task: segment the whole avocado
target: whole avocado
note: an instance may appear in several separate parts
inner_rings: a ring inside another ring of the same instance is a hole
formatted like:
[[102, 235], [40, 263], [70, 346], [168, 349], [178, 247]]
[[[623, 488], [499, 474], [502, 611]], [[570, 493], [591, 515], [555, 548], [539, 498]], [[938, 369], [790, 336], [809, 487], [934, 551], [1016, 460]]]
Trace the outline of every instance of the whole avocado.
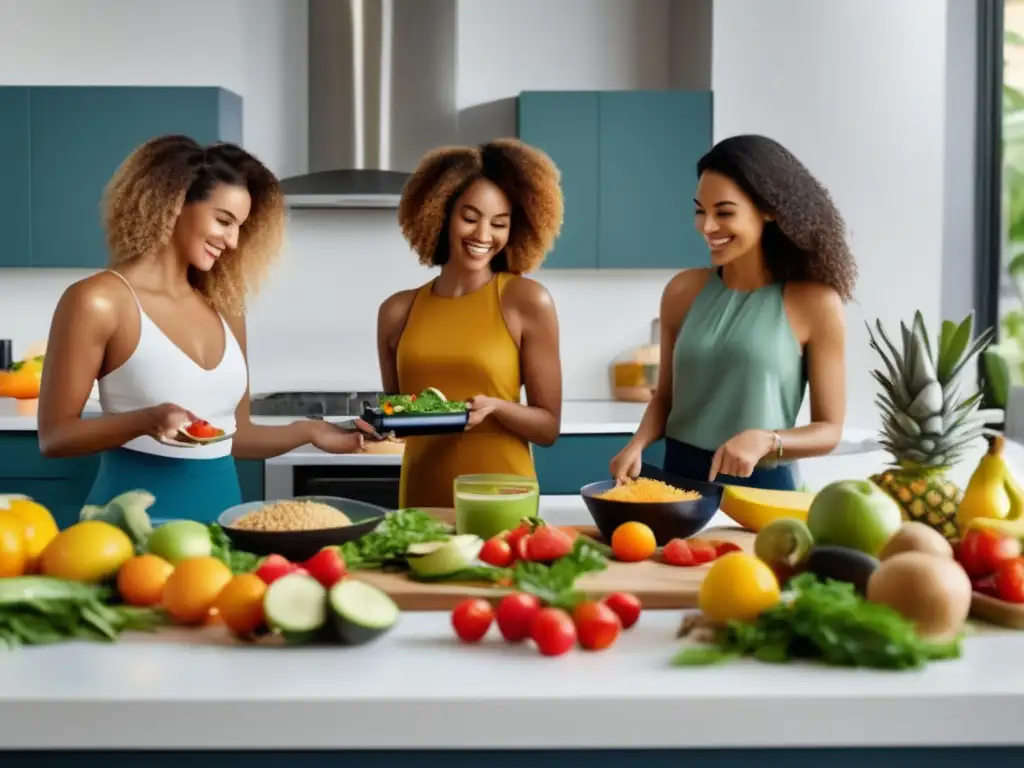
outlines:
[[868, 480], [843, 480], [831, 483], [820, 490], [813, 500], [808, 513], [807, 524], [816, 544], [837, 546], [855, 549], [877, 558], [889, 540], [901, 528], [903, 521], [900, 507], [886, 492]]

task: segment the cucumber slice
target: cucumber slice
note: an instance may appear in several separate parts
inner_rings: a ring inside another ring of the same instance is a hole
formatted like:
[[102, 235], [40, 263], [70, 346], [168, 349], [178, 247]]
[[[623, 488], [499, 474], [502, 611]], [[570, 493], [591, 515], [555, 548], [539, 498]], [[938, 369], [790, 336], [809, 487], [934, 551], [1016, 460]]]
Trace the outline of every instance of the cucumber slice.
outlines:
[[454, 536], [445, 542], [433, 542], [411, 545], [406, 558], [410, 569], [418, 575], [428, 577], [437, 577], [452, 574], [470, 567], [478, 556], [484, 544], [483, 539], [474, 535], [464, 534]]
[[331, 587], [328, 596], [328, 604], [336, 637], [344, 645], [353, 646], [365, 644], [382, 636], [394, 627], [400, 615], [400, 611], [397, 605], [388, 594], [371, 584], [351, 578], [347, 578]]
[[307, 642], [315, 637], [323, 629], [327, 622], [326, 590], [320, 583], [310, 576], [303, 574], [289, 574], [274, 581], [265, 592], [263, 605], [265, 618], [269, 626], [283, 635], [289, 643]]

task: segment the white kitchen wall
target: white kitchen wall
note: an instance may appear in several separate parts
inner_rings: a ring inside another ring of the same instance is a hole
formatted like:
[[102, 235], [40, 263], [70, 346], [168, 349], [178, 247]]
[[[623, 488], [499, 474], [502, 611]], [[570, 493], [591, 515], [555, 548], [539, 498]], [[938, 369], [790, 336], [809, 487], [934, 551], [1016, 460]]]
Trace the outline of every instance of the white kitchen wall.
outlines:
[[[930, 0], [714, 0], [713, 75], [716, 139], [739, 132], [762, 131], [790, 145], [832, 190], [850, 223], [862, 274], [857, 303], [849, 311], [850, 423], [861, 427], [875, 424], [864, 317], [894, 323], [919, 307], [933, 325], [938, 319], [942, 275], [943, 149], [946, 3]], [[244, 96], [246, 144], [282, 176], [302, 171], [306, 163], [305, 4], [299, 0], [184, 0], [173, 5], [153, 0], [10, 0], [0, 5], [0, 83], [220, 84]], [[686, 81], [685, 55], [707, 56], [679, 15], [694, 10], [686, 0], [462, 0], [459, 12], [460, 141], [477, 141], [514, 132], [513, 97], [523, 89], [664, 88]], [[418, 266], [395, 228], [393, 211], [295, 212], [286, 253], [249, 317], [253, 389], [378, 386], [374, 332], [377, 304], [390, 291], [425, 281], [430, 273]], [[621, 350], [645, 341], [668, 272], [542, 272], [537, 276], [553, 293], [560, 314], [566, 398], [607, 398], [607, 363]], [[22, 345], [45, 336], [50, 314], [62, 290], [83, 272], [0, 271], [0, 334]], [[637, 223], [666, 227], [665, 236], [690, 225], [689, 211], [681, 211], [678, 223]], [[212, 39], [204, 55], [185, 54], [185, 47]]]

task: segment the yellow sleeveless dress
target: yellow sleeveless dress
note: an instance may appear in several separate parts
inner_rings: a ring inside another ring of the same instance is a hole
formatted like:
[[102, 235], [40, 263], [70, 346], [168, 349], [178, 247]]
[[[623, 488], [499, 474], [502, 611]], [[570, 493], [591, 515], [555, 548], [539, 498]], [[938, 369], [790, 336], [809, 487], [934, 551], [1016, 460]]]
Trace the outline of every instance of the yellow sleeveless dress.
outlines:
[[[479, 394], [519, 403], [522, 385], [519, 349], [506, 327], [499, 300], [504, 289], [515, 276], [500, 272], [483, 288], [459, 297], [444, 297], [433, 294], [433, 280], [419, 289], [397, 348], [397, 369], [400, 391], [412, 394], [434, 386], [450, 400], [467, 400]], [[503, 473], [533, 478], [535, 471], [529, 443], [500, 425], [493, 415], [466, 433], [407, 438], [400, 479], [400, 506], [453, 507], [453, 482], [458, 475], [481, 473]]]

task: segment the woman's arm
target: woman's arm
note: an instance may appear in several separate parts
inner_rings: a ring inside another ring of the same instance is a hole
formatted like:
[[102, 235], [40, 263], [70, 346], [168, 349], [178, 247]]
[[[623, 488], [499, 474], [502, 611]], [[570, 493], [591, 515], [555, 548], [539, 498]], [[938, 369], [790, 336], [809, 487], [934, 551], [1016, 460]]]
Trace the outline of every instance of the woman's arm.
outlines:
[[[829, 287], [817, 284], [801, 284], [796, 292], [802, 314], [807, 318], [808, 338], [806, 346], [811, 412], [811, 424], [779, 432], [785, 459], [800, 459], [828, 454], [837, 446], [841, 438], [846, 412], [845, 323], [844, 307], [838, 293]], [[765, 453], [770, 456], [774, 450], [774, 436], [769, 435], [772, 444]]]
[[[309, 420], [300, 420], [287, 425], [277, 426], [254, 425], [251, 421], [251, 397], [249, 387], [247, 382], [246, 391], [236, 409], [236, 432], [233, 439], [232, 454], [237, 459], [267, 459], [284, 454], [301, 446], [315, 441], [318, 430], [337, 429], [328, 423]], [[245, 320], [244, 316], [226, 318], [247, 362], [247, 345]]]
[[675, 343], [684, 319], [694, 299], [708, 278], [708, 270], [688, 270], [676, 275], [668, 284], [662, 294], [659, 318], [660, 334], [660, 352], [658, 381], [654, 394], [645, 411], [638, 429], [631, 441], [633, 445], [645, 449], [663, 437], [668, 416], [671, 409], [673, 386], [673, 359]]
[[514, 311], [521, 329], [520, 354], [528, 405], [493, 399], [493, 417], [509, 430], [532, 443], [543, 446], [552, 446], [559, 436], [561, 426], [562, 384], [558, 321], [554, 303], [548, 291], [540, 284], [528, 279], [519, 279], [510, 284], [505, 292], [510, 309]]
[[397, 366], [397, 346], [405, 326], [416, 295], [416, 290], [407, 290], [392, 295], [381, 304], [378, 311], [377, 330], [377, 338], [378, 358], [383, 392], [391, 394], [400, 393]]
[[107, 281], [119, 278], [97, 275], [76, 283], [69, 287], [60, 299], [52, 318], [42, 376], [38, 416], [38, 436], [41, 454], [50, 458], [63, 458], [94, 454], [119, 447], [140, 436], [159, 432], [164, 421], [172, 416], [173, 405], [83, 419], [81, 415], [104, 361], [107, 346], [119, 323], [118, 288]]

